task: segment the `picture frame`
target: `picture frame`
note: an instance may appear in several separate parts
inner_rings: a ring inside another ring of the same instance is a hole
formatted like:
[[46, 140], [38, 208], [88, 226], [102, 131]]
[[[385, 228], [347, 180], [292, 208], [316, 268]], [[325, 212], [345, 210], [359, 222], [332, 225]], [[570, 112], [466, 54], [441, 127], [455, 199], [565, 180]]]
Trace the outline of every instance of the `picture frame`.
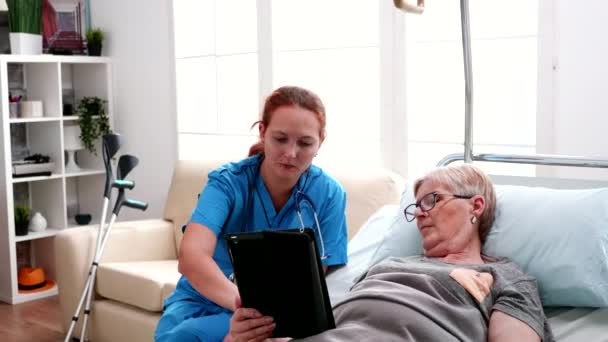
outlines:
[[48, 46], [48, 52], [55, 54], [73, 54], [80, 55], [85, 54], [84, 37], [85, 28], [82, 19], [84, 6], [81, 1], [65, 2], [60, 2], [56, 1], [50, 1], [56, 13], [57, 23], [57, 31], [49, 41]]

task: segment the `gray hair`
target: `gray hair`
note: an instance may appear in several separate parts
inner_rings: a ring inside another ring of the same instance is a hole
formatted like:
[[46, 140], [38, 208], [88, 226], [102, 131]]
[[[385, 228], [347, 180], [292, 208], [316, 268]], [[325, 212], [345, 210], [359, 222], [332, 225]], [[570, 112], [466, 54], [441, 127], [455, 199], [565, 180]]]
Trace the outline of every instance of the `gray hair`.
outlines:
[[440, 184], [457, 194], [462, 195], [480, 195], [484, 197], [485, 201], [485, 210], [479, 218], [479, 234], [480, 240], [483, 244], [495, 219], [496, 203], [496, 197], [492, 181], [482, 170], [470, 164], [461, 164], [461, 165], [441, 167], [436, 168], [417, 180], [414, 185], [414, 194], [417, 195], [418, 190], [424, 182], [429, 181]]

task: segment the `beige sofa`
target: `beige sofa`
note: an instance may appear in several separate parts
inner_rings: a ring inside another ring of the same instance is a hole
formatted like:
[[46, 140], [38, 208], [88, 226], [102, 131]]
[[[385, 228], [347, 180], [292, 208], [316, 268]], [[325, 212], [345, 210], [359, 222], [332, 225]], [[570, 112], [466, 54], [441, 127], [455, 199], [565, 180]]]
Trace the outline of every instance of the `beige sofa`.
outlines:
[[[88, 338], [96, 342], [111, 341], [152, 341], [156, 324], [161, 314], [163, 301], [174, 289], [180, 275], [177, 270], [177, 253], [182, 236], [181, 225], [188, 219], [197, 199], [197, 195], [206, 182], [208, 172], [218, 166], [221, 162], [179, 161], [176, 165], [167, 198], [163, 218], [134, 221], [116, 222], [103, 254], [97, 274], [95, 296], [89, 323]], [[82, 291], [94, 252], [97, 230], [95, 226], [86, 226], [63, 231], [55, 237], [55, 257], [60, 301], [65, 332], [68, 327]], [[398, 202], [404, 183], [401, 177], [387, 170], [378, 169], [363, 171], [328, 171], [342, 183], [347, 193], [346, 215], [350, 239], [370, 215], [382, 205]], [[78, 323], [76, 336], [80, 336], [81, 317]]]

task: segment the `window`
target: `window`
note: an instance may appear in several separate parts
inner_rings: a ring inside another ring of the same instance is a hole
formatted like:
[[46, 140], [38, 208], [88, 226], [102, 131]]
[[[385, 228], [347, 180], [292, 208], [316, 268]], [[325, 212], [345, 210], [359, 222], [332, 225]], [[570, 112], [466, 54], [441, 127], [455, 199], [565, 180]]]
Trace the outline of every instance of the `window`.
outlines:
[[[377, 1], [325, 0], [272, 0], [273, 88], [287, 84], [301, 85], [317, 93], [325, 104], [327, 113], [327, 138], [315, 162], [322, 166], [330, 163], [339, 157], [341, 164], [350, 165], [362, 164], [361, 156], [365, 156], [365, 163], [378, 165], [380, 161], [380, 124], [379, 23], [379, 5]], [[339, 25], [335, 22], [339, 17]]]
[[254, 133], [248, 129], [258, 118], [258, 67], [256, 3], [252, 1], [179, 0], [173, 2], [174, 10], [178, 131], [179, 159], [235, 159], [246, 155], [249, 145], [255, 141]]
[[[283, 85], [297, 85], [310, 89], [319, 95], [326, 106], [328, 135], [315, 163], [323, 165], [335, 160], [337, 155], [346, 163], [360, 162], [360, 155], [367, 155], [365, 163], [380, 164], [379, 4], [374, 1], [362, 1], [338, 0], [329, 2], [321, 0], [263, 0], [257, 1], [181, 0], [174, 2], [177, 101], [180, 159], [212, 158], [237, 159], [245, 156], [249, 146], [257, 140], [257, 129], [250, 129], [252, 123], [258, 120], [263, 100], [271, 90]], [[340, 24], [336, 26], [336, 18], [340, 18]], [[343, 16], [346, 8], [349, 16]], [[354, 150], [358, 153], [343, 153]]]
[[[345, 166], [388, 166], [408, 177], [413, 177], [431, 168], [443, 157], [450, 153], [463, 152], [464, 130], [464, 89], [459, 2], [451, 0], [430, 0], [423, 16], [406, 15], [395, 9], [391, 1], [351, 0], [244, 0], [236, 1], [206, 0], [174, 0], [174, 10], [179, 146], [179, 159], [202, 158], [241, 159], [257, 137], [257, 130], [249, 127], [258, 119], [262, 101], [272, 89], [282, 85], [299, 85], [317, 92], [327, 107], [328, 137], [314, 162], [323, 167], [338, 159]], [[513, 153], [533, 153], [536, 149], [536, 98], [538, 1], [471, 0], [470, 4], [474, 82], [474, 152]], [[534, 174], [534, 166], [481, 163], [487, 171], [511, 174]]]
[[[536, 99], [538, 2], [526, 0], [509, 1], [491, 0], [471, 0], [469, 4], [474, 96], [473, 111], [473, 129], [474, 153], [498, 153], [525, 154], [536, 153]], [[408, 15], [406, 19], [406, 88], [408, 131], [408, 173], [413, 176], [420, 174], [431, 168], [443, 157], [451, 153], [463, 153], [465, 96], [459, 1], [447, 0], [428, 1], [424, 14], [420, 16]], [[479, 163], [488, 172], [502, 174], [533, 175], [536, 167], [511, 164]]]

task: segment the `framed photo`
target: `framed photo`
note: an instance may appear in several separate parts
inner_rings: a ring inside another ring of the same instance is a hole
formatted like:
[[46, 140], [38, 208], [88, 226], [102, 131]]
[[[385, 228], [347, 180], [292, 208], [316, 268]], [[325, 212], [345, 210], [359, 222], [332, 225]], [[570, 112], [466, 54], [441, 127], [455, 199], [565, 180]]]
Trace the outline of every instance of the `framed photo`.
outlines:
[[83, 26], [82, 15], [83, 6], [80, 1], [74, 0], [70, 2], [56, 0], [51, 2], [56, 14], [57, 22], [57, 31], [49, 41], [48, 46], [49, 53], [58, 54], [84, 54], [85, 50], [83, 33], [85, 29]]
[[82, 32], [82, 28], [80, 26], [81, 21], [80, 18], [80, 9], [79, 2], [69, 3], [61, 2], [63, 3], [53, 3], [57, 16], [57, 27], [59, 31], [70, 32]]

